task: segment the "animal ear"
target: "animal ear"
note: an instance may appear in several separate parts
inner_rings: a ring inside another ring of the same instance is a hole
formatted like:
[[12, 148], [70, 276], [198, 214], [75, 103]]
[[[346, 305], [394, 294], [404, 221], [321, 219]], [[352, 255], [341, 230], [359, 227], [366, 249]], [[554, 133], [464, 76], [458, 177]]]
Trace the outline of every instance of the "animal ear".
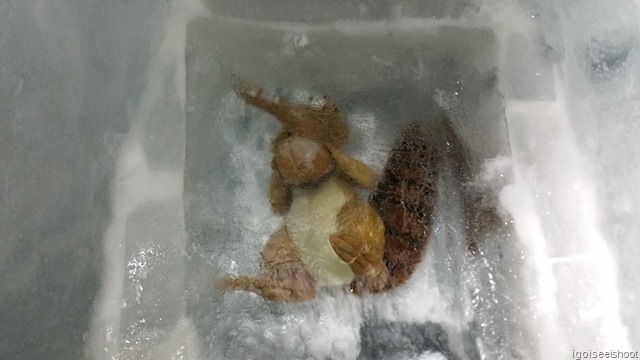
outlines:
[[350, 130], [346, 123], [342, 117], [339, 107], [330, 97], [325, 96], [323, 106], [319, 109], [316, 110], [316, 117], [321, 124], [324, 131], [324, 142], [337, 147], [341, 147], [349, 143], [350, 137]]

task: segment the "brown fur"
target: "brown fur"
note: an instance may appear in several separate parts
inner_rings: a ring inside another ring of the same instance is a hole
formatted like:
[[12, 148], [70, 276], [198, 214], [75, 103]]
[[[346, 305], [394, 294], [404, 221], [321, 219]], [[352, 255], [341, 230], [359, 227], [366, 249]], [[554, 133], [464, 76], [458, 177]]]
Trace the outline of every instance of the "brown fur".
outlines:
[[[376, 293], [392, 289], [405, 283], [423, 258], [430, 238], [436, 203], [436, 184], [441, 158], [433, 140], [434, 134], [426, 134], [420, 125], [414, 124], [408, 127], [391, 151], [381, 179], [365, 164], [347, 155], [343, 149], [350, 137], [349, 130], [335, 105], [327, 97], [322, 107], [299, 104], [292, 105], [280, 100], [272, 100], [265, 97], [262, 89], [253, 88], [242, 82], [236, 85], [236, 93], [247, 103], [271, 114], [283, 124], [283, 129], [272, 141], [273, 160], [271, 164], [272, 172], [268, 190], [269, 200], [274, 213], [286, 214], [291, 206], [295, 188], [312, 189], [329, 179], [335, 179], [347, 200], [336, 215], [336, 231], [327, 239], [338, 257], [348, 264], [356, 277], [350, 285], [355, 294]], [[315, 281], [306, 269], [285, 226], [272, 235], [262, 252], [264, 273], [257, 277], [240, 277], [224, 279], [218, 286], [224, 290], [249, 290], [273, 301], [297, 302], [312, 299], [316, 295]], [[445, 152], [455, 152], [454, 160], [463, 172], [466, 158], [449, 120], [435, 121], [436, 136], [441, 136], [446, 142]], [[362, 200], [355, 191], [355, 186], [374, 191], [368, 203]], [[309, 145], [307, 140], [290, 146], [288, 142], [301, 137], [312, 141]]]
[[384, 234], [384, 226], [380, 218], [371, 206], [358, 197], [352, 197], [343, 206], [337, 216], [338, 229], [337, 233], [331, 236], [330, 241], [334, 250], [343, 260], [351, 265], [351, 269], [358, 276], [356, 281], [368, 281], [371, 288], [377, 291], [383, 290], [388, 278], [388, 273], [383, 261], [383, 256], [385, 239]]
[[[389, 273], [389, 278], [384, 290], [393, 288], [405, 283], [423, 258], [430, 237], [436, 198], [435, 196], [437, 173], [440, 158], [435, 148], [427, 141], [428, 137], [419, 125], [413, 124], [405, 130], [400, 140], [393, 148], [386, 165], [382, 179], [370, 200], [371, 205], [377, 211], [385, 225], [385, 238], [384, 261]], [[362, 285], [356, 282], [353, 286], [356, 291], [363, 291]]]
[[238, 289], [253, 292], [269, 300], [294, 303], [307, 301], [313, 299], [316, 295], [315, 282], [306, 270], [285, 228], [281, 228], [273, 234], [262, 250], [262, 263], [264, 274], [258, 277], [243, 276], [239, 277], [232, 277], [224, 279], [217, 284], [218, 289], [225, 291]]
[[241, 81], [235, 84], [236, 94], [248, 104], [267, 112], [271, 114], [283, 124], [284, 128], [276, 137], [273, 142], [274, 147], [283, 139], [293, 135], [299, 135], [316, 141], [320, 143], [340, 148], [347, 144], [350, 139], [350, 132], [337, 107], [328, 97], [324, 98], [324, 104], [319, 107], [310, 106], [306, 104], [297, 104], [293, 105], [278, 99], [273, 100], [265, 97], [263, 89], [254, 87], [245, 82]]
[[[284, 214], [289, 210], [293, 200], [293, 189], [297, 187], [304, 189], [314, 188], [330, 178], [335, 179], [347, 199], [336, 216], [336, 232], [327, 239], [338, 256], [350, 266], [358, 281], [374, 291], [381, 291], [387, 282], [388, 274], [383, 261], [384, 241], [384, 227], [379, 217], [369, 204], [358, 197], [352, 186], [374, 189], [377, 179], [375, 173], [365, 164], [348, 156], [342, 149], [350, 137], [349, 130], [334, 103], [327, 97], [323, 106], [315, 107], [304, 104], [292, 105], [284, 101], [267, 99], [263, 94], [263, 90], [253, 88], [244, 83], [237, 83], [235, 92], [247, 103], [271, 114], [285, 126], [272, 142], [274, 157], [268, 193], [270, 203], [275, 213]], [[243, 290], [255, 292], [269, 300], [295, 302], [307, 300], [315, 296], [315, 284], [298, 254], [285, 226], [273, 235], [263, 251], [263, 275], [256, 277], [233, 277], [222, 280], [217, 286], [223, 290]], [[333, 162], [332, 166], [326, 163], [328, 159]], [[309, 139], [301, 142], [299, 138]]]

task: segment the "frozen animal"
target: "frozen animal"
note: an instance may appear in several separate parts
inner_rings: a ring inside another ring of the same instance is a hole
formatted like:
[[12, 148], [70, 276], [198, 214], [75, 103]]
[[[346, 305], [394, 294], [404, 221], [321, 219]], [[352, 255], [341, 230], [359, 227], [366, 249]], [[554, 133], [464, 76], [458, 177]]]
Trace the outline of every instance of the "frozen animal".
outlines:
[[[364, 163], [348, 155], [344, 150], [350, 139], [350, 131], [337, 106], [327, 97], [322, 105], [304, 104], [293, 104], [266, 96], [263, 90], [240, 81], [235, 89], [238, 96], [248, 104], [270, 114], [282, 124], [283, 128], [272, 141], [272, 170], [268, 191], [268, 196], [272, 210], [283, 217], [285, 224], [272, 235], [262, 250], [262, 273], [257, 276], [226, 277], [217, 284], [222, 291], [241, 290], [253, 292], [268, 300], [286, 302], [303, 302], [314, 298], [319, 288], [326, 286], [348, 286], [352, 292], [359, 294], [383, 292], [405, 283], [423, 257], [430, 234], [435, 202], [435, 186], [439, 156], [434, 147], [429, 144], [421, 126], [415, 124], [406, 129], [394, 147], [381, 177]], [[373, 193], [368, 201], [358, 195], [357, 188]]]

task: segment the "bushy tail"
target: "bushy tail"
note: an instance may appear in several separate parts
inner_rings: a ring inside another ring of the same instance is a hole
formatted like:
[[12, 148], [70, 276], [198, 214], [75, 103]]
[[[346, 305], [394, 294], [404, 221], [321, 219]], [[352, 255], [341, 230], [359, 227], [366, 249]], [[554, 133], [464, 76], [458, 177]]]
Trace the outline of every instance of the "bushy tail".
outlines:
[[431, 233], [431, 228], [433, 223], [436, 199], [436, 185], [440, 160], [440, 156], [435, 143], [432, 141], [434, 134], [426, 134], [419, 124], [412, 124], [403, 133], [399, 140], [392, 149], [384, 170], [382, 179], [370, 199], [370, 203], [380, 216], [385, 226], [385, 243], [384, 260], [389, 272], [389, 279], [384, 291], [401, 285], [407, 281], [424, 256]]

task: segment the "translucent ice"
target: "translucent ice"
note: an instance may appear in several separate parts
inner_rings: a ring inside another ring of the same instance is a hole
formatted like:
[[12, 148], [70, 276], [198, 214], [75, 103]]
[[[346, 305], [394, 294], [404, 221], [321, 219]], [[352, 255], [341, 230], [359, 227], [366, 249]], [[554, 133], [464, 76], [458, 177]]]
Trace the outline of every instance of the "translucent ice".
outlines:
[[[572, 350], [624, 350], [640, 348], [638, 215], [640, 166], [638, 4], [631, 0], [480, 0], [390, 1], [208, 0], [140, 1], [8, 0], [0, 3], [0, 285], [0, 359], [242, 359], [246, 358], [435, 359], [568, 359]], [[266, 194], [270, 158], [269, 141], [280, 127], [273, 119], [244, 105], [232, 92], [234, 73], [284, 98], [299, 102], [329, 94], [343, 108], [355, 137], [348, 152], [381, 171], [394, 139], [410, 121], [425, 121], [447, 113], [468, 150], [470, 178], [462, 182], [451, 158], [440, 174], [438, 209], [427, 256], [407, 285], [390, 293], [362, 299], [341, 291], [322, 291], [314, 301], [298, 305], [271, 304], [249, 293], [218, 294], [212, 286], [220, 275], [257, 273], [261, 246], [282, 221], [269, 210]], [[493, 225], [480, 231], [477, 255], [467, 253], [465, 219], [473, 205], [497, 207]]]

